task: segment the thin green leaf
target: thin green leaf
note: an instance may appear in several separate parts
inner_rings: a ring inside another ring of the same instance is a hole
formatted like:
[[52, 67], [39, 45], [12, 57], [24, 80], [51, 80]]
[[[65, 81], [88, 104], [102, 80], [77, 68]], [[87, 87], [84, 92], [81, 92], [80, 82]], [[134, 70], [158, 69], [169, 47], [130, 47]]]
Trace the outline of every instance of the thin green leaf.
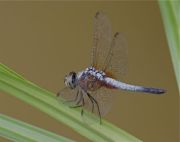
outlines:
[[9, 117], [2, 114], [0, 114], [0, 136], [1, 136], [16, 142], [73, 142], [73, 141], [64, 137], [56, 135], [56, 134], [47, 131], [36, 127], [20, 121]]
[[169, 46], [170, 51], [176, 77], [179, 89], [179, 93], [180, 91], [180, 1], [165, 1], [159, 0], [159, 4], [161, 12], [164, 25], [167, 38], [167, 39]]
[[[102, 126], [98, 123], [94, 123], [90, 125], [85, 124], [82, 120], [81, 114], [80, 113], [80, 109], [73, 109], [68, 107], [62, 103], [58, 103], [54, 94], [48, 91], [41, 88], [20, 76], [16, 73], [8, 68], [1, 64], [0, 65], [0, 90], [1, 90], [26, 102], [46, 113], [52, 117], [63, 123], [67, 125], [73, 129], [80, 134], [95, 142], [140, 142], [140, 140], [131, 135], [119, 128], [111, 124], [104, 120], [102, 120]], [[91, 116], [93, 115], [89, 113], [89, 120], [94, 121]]]

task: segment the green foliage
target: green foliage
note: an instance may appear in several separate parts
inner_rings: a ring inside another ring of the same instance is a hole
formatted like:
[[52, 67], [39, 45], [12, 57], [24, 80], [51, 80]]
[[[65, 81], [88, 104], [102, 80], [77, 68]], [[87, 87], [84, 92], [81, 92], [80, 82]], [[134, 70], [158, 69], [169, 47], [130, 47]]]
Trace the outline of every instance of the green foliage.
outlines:
[[176, 78], [178, 83], [179, 91], [180, 93], [180, 1], [170, 0], [165, 1], [159, 0], [159, 4], [161, 12], [164, 25], [166, 34], [169, 47], [173, 64], [175, 73], [176, 74]]
[[[31, 105], [47, 114], [70, 127], [80, 134], [95, 142], [141, 142], [138, 139], [104, 120], [102, 120], [102, 126], [98, 123], [93, 123], [95, 124], [89, 125], [85, 124], [82, 120], [79, 109], [73, 109], [68, 107], [62, 103], [58, 103], [56, 99], [55, 94], [52, 93], [39, 87], [31, 82], [25, 79], [7, 67], [2, 64], [0, 64], [0, 90], [1, 90], [15, 97], [20, 99], [25, 102]], [[92, 114], [88, 114], [90, 117], [87, 119], [93, 119]]]
[[0, 136], [1, 136], [16, 142], [74, 142], [71, 140], [57, 135], [42, 129], [36, 127], [23, 122], [17, 120], [6, 116], [2, 114], [0, 114]]

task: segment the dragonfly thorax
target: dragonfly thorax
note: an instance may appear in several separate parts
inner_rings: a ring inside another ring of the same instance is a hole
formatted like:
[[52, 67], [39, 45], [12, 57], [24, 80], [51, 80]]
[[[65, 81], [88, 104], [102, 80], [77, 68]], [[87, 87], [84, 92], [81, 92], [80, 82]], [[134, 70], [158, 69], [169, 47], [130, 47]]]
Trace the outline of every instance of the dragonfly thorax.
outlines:
[[77, 83], [83, 90], [88, 91], [94, 91], [98, 89], [102, 86], [104, 82], [105, 74], [103, 71], [100, 71], [96, 69], [93, 67], [90, 67], [86, 68], [86, 69], [82, 71], [77, 74]]
[[100, 71], [96, 69], [93, 67], [88, 67], [87, 69], [86, 67], [85, 74], [89, 74], [102, 81], [103, 80], [105, 75], [107, 75], [102, 71]]

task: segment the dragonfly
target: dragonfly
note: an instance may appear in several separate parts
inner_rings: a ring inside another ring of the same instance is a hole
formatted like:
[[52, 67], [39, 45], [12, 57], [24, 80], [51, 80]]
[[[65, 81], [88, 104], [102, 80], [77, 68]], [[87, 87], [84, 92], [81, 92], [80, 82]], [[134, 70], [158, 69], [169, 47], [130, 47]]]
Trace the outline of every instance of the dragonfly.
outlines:
[[72, 71], [64, 77], [64, 82], [66, 87], [61, 90], [57, 93], [57, 98], [64, 98], [65, 102], [69, 104], [70, 107], [74, 108], [81, 107], [81, 115], [83, 116], [84, 112], [84, 108], [99, 116], [101, 124], [101, 117], [105, 115], [110, 109], [110, 104], [112, 104], [112, 96], [113, 98], [112, 90], [124, 90], [128, 91], [141, 92], [153, 94], [162, 94], [166, 91], [163, 89], [148, 87], [141, 86], [129, 84], [121, 81], [126, 71], [127, 61], [127, 46], [126, 41], [122, 33], [116, 32], [113, 36], [111, 24], [109, 20], [106, 15], [102, 12], [97, 12], [94, 17], [93, 45], [92, 51], [91, 62], [90, 66], [84, 70], [77, 72]]

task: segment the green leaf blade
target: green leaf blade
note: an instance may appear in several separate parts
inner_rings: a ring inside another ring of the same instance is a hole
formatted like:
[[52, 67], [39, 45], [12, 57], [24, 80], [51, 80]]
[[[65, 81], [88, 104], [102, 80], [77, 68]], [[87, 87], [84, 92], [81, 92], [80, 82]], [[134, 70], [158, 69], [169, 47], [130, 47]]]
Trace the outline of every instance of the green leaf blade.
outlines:
[[[8, 71], [11, 69], [7, 68], [4, 68], [0, 63], [0, 90], [1, 90], [20, 99], [29, 104], [49, 115], [59, 121], [65, 124], [73, 129], [80, 134], [95, 142], [138, 142], [142, 141], [138, 139], [104, 120], [102, 120], [102, 126], [101, 124], [97, 123], [90, 125], [86, 125], [82, 120], [81, 114], [80, 113], [80, 109], [73, 109], [68, 107], [62, 103], [58, 103], [54, 94], [41, 88], [27, 80], [21, 77], [15, 75], [17, 74], [12, 71]], [[91, 117], [87, 118], [91, 120]]]
[[60, 136], [57, 135], [42, 129], [36, 127], [23, 122], [19, 121], [15, 119], [13, 119], [2, 114], [0, 114], [0, 136], [7, 138], [13, 141], [24, 142], [73, 142], [73, 141], [64, 137]]
[[159, 0], [159, 4], [162, 17], [164, 25], [166, 35], [170, 51], [172, 60], [175, 73], [178, 85], [179, 91], [180, 93], [180, 13], [180, 1], [165, 1]]

